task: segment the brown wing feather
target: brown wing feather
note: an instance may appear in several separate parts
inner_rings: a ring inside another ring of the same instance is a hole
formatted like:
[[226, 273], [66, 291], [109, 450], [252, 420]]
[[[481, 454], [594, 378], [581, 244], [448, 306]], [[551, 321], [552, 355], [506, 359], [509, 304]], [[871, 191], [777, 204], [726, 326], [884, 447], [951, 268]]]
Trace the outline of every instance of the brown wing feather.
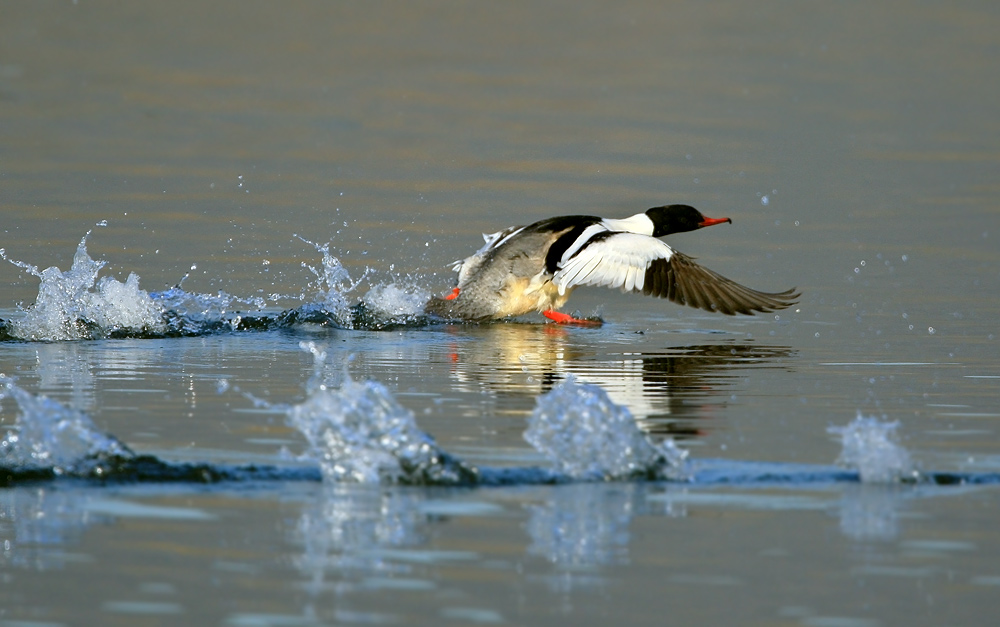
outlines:
[[755, 312], [768, 312], [786, 308], [794, 304], [800, 293], [793, 289], [775, 293], [762, 292], [746, 287], [696, 263], [693, 258], [675, 251], [670, 259], [655, 259], [646, 270], [643, 294], [666, 298], [676, 303], [730, 315], [738, 314], [751, 315]]

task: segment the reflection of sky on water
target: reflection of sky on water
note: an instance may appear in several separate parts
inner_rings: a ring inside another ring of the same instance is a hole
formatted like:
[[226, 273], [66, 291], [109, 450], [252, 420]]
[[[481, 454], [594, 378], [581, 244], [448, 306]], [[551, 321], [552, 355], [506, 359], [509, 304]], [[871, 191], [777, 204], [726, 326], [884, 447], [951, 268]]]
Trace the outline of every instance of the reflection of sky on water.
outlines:
[[633, 515], [633, 498], [635, 485], [598, 485], [581, 484], [556, 487], [550, 491], [550, 496], [542, 504], [526, 506], [530, 516], [525, 526], [531, 540], [526, 553], [540, 557], [560, 568], [570, 569], [608, 564], [623, 564], [628, 562], [629, 524]]
[[96, 380], [90, 361], [81, 357], [81, 345], [77, 343], [65, 343], [39, 343], [35, 346], [36, 356], [36, 369], [39, 379], [39, 389], [44, 393], [64, 393], [70, 390], [71, 398], [71, 406], [81, 411], [88, 411], [94, 407]]
[[425, 529], [426, 518], [418, 507], [422, 498], [418, 492], [385, 491], [364, 486], [345, 484], [321, 487], [315, 500], [305, 505], [292, 532], [292, 540], [303, 548], [302, 554], [295, 559], [295, 565], [309, 580], [308, 586], [317, 592], [323, 589], [328, 573], [338, 573], [337, 579], [386, 575], [407, 575], [412, 569], [410, 564], [392, 559], [392, 551], [417, 546], [426, 540]]
[[[813, 535], [824, 536], [835, 528], [854, 545], [857, 568], [891, 569], [905, 566], [905, 547], [896, 546], [912, 516], [923, 499], [967, 493], [980, 487], [829, 484], [809, 486], [756, 485], [703, 486], [662, 483], [582, 483], [553, 486], [526, 486], [475, 490], [353, 485], [307, 485], [282, 506], [291, 517], [281, 517], [274, 537], [298, 574], [296, 586], [307, 592], [302, 617], [323, 616], [331, 593], [337, 598], [336, 611], [341, 620], [393, 620], [391, 607], [375, 612], [360, 599], [399, 590], [418, 594], [446, 594], [441, 582], [442, 573], [455, 566], [503, 572], [560, 595], [559, 603], [573, 605], [570, 594], [608, 587], [615, 571], [643, 558], [634, 552], [636, 518], [656, 517], [682, 519], [716, 511], [753, 511], [755, 516], [785, 518], [809, 511], [827, 512], [831, 523], [814, 528]], [[172, 520], [181, 525], [230, 525], [233, 517], [190, 508], [158, 507], [145, 490], [104, 488], [61, 490], [32, 486], [0, 490], [0, 569], [65, 570], [83, 559], [101, 559], [81, 552], [90, 526], [115, 526], [128, 516]], [[484, 517], [509, 526], [511, 543], [491, 549], [446, 546], [451, 524], [465, 517]], [[887, 547], [879, 562], [872, 566], [872, 547]], [[278, 495], [287, 491], [278, 484], [264, 493]], [[241, 493], [224, 487], [228, 499]], [[249, 498], [262, 498], [257, 490]]]
[[839, 505], [840, 530], [846, 537], [860, 541], [891, 541], [900, 535], [900, 512], [907, 506], [904, 502], [906, 498], [905, 492], [913, 491], [896, 485], [884, 485], [858, 484], [844, 487]]
[[79, 543], [82, 535], [90, 525], [108, 523], [112, 519], [103, 515], [94, 515], [87, 511], [86, 502], [89, 497], [80, 492], [71, 492], [27, 487], [29, 488], [0, 489], [0, 567], [9, 565], [41, 571], [63, 568], [67, 562], [67, 553]]

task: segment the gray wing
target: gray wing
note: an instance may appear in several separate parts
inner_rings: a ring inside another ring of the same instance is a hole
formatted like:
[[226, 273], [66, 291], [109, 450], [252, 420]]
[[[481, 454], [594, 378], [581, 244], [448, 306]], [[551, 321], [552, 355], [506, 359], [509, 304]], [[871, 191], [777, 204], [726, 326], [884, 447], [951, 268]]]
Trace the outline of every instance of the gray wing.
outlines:
[[729, 315], [740, 314], [751, 315], [755, 312], [769, 312], [790, 307], [800, 295], [794, 288], [778, 293], [761, 292], [744, 286], [698, 264], [691, 257], [675, 251], [669, 259], [655, 259], [646, 270], [644, 283], [641, 290], [644, 294], [668, 299], [675, 303]]

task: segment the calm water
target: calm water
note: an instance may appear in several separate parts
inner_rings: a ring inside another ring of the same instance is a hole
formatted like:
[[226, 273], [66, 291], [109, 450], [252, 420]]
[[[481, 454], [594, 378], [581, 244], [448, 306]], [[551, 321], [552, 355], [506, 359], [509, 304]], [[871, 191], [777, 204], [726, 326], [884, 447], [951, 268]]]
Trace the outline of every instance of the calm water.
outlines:
[[[734, 224], [670, 240], [711, 268], [760, 290], [802, 289], [801, 305], [780, 314], [732, 319], [603, 290], [578, 291], [568, 307], [605, 318], [602, 328], [557, 328], [529, 315], [520, 324], [430, 326], [371, 332], [300, 325], [268, 331], [138, 339], [0, 343], [0, 369], [23, 390], [81, 412], [136, 452], [193, 464], [274, 466], [303, 473], [220, 483], [98, 483], [67, 479], [0, 487], [0, 625], [103, 624], [523, 624], [986, 625], [995, 620], [1000, 579], [997, 485], [861, 484], [833, 468], [842, 446], [828, 427], [848, 425], [859, 413], [897, 421], [899, 441], [921, 471], [990, 478], [1000, 471], [1000, 368], [996, 293], [1000, 293], [1000, 121], [1000, 11], [988, 3], [646, 3], [467, 4], [174, 2], [130, 4], [85, 2], [0, 3], [0, 245], [9, 260], [68, 270], [82, 236], [106, 275], [156, 293], [180, 282], [188, 294], [233, 294], [224, 316], [263, 305], [264, 316], [323, 301], [322, 243], [360, 285], [336, 291], [352, 303], [387, 285], [418, 297], [451, 287], [449, 263], [480, 246], [480, 233], [567, 212], [623, 217], [658, 204], [684, 201]], [[317, 480], [302, 437], [281, 407], [308, 402], [315, 360], [299, 343], [325, 345], [327, 372], [380, 382], [445, 451], [487, 468], [540, 467], [550, 462], [522, 437], [537, 401], [569, 376], [600, 387], [655, 437], [672, 436], [701, 470], [692, 482], [610, 482], [468, 488], [346, 484]], [[0, 261], [0, 319], [17, 320], [38, 295], [39, 279], [23, 267]], [[24, 413], [9, 397], [2, 402], [1, 432]]]

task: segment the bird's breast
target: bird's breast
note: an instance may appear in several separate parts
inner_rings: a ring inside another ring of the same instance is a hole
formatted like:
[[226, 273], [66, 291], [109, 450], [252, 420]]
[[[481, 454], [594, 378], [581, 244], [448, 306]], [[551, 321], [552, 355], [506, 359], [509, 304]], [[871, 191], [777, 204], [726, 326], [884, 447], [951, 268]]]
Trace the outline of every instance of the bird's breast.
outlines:
[[558, 288], [551, 281], [551, 276], [540, 274], [530, 278], [511, 276], [505, 283], [501, 290], [501, 308], [497, 313], [496, 317], [516, 316], [535, 311], [541, 311], [560, 308], [569, 298], [571, 289], [560, 295]]

